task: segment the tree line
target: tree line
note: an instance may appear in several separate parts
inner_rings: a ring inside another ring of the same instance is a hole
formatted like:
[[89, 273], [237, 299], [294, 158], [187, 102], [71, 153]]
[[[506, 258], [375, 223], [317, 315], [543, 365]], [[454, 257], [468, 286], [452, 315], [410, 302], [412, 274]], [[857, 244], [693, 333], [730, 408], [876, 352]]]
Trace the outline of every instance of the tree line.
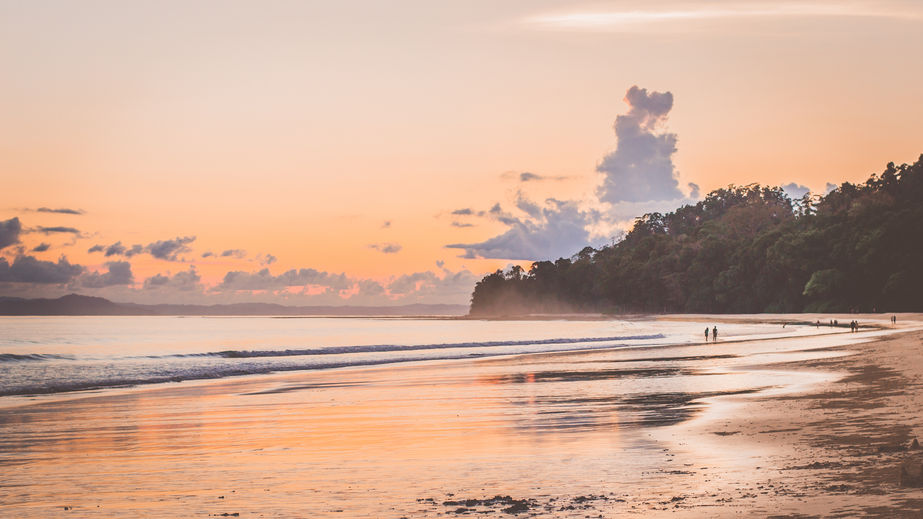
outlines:
[[534, 262], [528, 271], [518, 266], [489, 274], [477, 283], [471, 298], [470, 315], [506, 315], [531, 313], [590, 312], [628, 313], [637, 312], [750, 313], [877, 311], [923, 311], [923, 154], [913, 165], [889, 165], [862, 184], [845, 182], [824, 196], [809, 194], [793, 201], [781, 188], [757, 185], [731, 186], [711, 192], [701, 201], [666, 214], [652, 213], [639, 217], [622, 241], [598, 249], [586, 247], [570, 258]]

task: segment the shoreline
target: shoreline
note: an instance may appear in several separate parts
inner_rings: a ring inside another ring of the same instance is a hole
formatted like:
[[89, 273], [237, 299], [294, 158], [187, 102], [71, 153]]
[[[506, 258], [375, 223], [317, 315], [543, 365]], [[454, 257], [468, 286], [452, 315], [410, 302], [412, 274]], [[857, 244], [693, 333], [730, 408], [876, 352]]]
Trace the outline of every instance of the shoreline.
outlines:
[[[532, 353], [448, 361], [441, 359], [403, 364], [237, 377], [67, 395], [0, 409], [0, 424], [29, 428], [35, 422], [37, 437], [21, 436], [22, 452], [7, 447], [6, 460], [24, 491], [43, 495], [27, 505], [40, 516], [56, 505], [111, 514], [120, 507], [142, 506], [152, 516], [171, 516], [181, 504], [192, 513], [334, 517], [350, 516], [438, 517], [469, 515], [567, 517], [639, 515], [693, 517], [761, 516], [766, 517], [847, 516], [916, 517], [923, 504], [921, 491], [897, 486], [897, 470], [910, 440], [923, 431], [923, 400], [915, 395], [923, 386], [923, 366], [906, 359], [923, 358], [923, 323], [905, 321], [897, 328], [849, 334], [843, 332], [629, 348]], [[138, 473], [132, 484], [159, 499], [139, 504], [124, 494], [122, 479], [105, 474]], [[83, 497], [81, 473], [102, 471], [93, 493]], [[46, 490], [33, 473], [55, 472], [61, 486]], [[189, 484], [159, 477], [174, 470], [189, 471]], [[78, 447], [88, 458], [58, 455]]]
[[[698, 340], [681, 342], [647, 345], [619, 345], [582, 348], [578, 349], [486, 354], [471, 355], [378, 360], [355, 364], [336, 364], [307, 368], [299, 367], [275, 367], [264, 371], [213, 376], [209, 375], [193, 376], [176, 380], [136, 381], [131, 380], [115, 385], [81, 387], [63, 390], [52, 388], [43, 391], [28, 393], [13, 393], [0, 395], [0, 409], [45, 402], [53, 402], [78, 398], [89, 398], [111, 394], [145, 390], [154, 390], [182, 386], [219, 384], [224, 381], [268, 379], [315, 372], [336, 372], [344, 370], [382, 369], [407, 367], [442, 362], [461, 362], [482, 359], [507, 359], [533, 356], [581, 354], [614, 350], [629, 349], [637, 351], [698, 345]], [[782, 324], [774, 320], [775, 314], [741, 314], [733, 317], [692, 314], [671, 314], [658, 318], [665, 321], [749, 324]], [[754, 341], [785, 340], [799, 338], [797, 334], [774, 337], [755, 336], [742, 338], [721, 339], [719, 343], [724, 345]], [[626, 321], [651, 319], [652, 317], [639, 314], [626, 317], [631, 319], [608, 316], [598, 319], [585, 319], [586, 314], [574, 315], [569, 320], [609, 320]], [[812, 335], [818, 337], [843, 334], [833, 329], [828, 333]], [[415, 319], [407, 317], [385, 317], [385, 319]], [[795, 323], [788, 320], [787, 324], [809, 325], [814, 323]], [[432, 316], [427, 319], [453, 319]], [[170, 318], [167, 316], [149, 316], [156, 318]], [[270, 316], [255, 316], [259, 318], [275, 318]], [[362, 319], [375, 319], [375, 317], [358, 317]], [[537, 319], [543, 321], [560, 319]], [[343, 320], [349, 317], [336, 317]]]

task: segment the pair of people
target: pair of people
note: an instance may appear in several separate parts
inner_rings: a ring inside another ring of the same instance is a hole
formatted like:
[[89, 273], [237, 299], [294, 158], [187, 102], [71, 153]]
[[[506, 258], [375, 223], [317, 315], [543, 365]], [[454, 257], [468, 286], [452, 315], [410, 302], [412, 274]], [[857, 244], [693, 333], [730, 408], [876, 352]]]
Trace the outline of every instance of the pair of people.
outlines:
[[[717, 341], [718, 331], [716, 326], [711, 330], [712, 335], [712, 339], [713, 341]], [[705, 332], [705, 339], [707, 343], [709, 339], [709, 329], [710, 328], [706, 327]]]
[[858, 321], [854, 320], [850, 323], [851, 332], [856, 332], [859, 330], [859, 326]]

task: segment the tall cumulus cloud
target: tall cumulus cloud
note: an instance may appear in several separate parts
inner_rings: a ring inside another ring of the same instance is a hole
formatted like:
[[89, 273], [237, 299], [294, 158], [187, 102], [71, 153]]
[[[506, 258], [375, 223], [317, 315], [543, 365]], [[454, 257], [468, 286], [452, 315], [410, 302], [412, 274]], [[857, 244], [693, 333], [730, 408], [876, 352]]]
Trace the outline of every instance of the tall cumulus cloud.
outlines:
[[[675, 133], [658, 132], [673, 106], [673, 96], [671, 92], [650, 92], [646, 89], [632, 86], [623, 98], [629, 107], [629, 113], [617, 116], [614, 126], [617, 142], [616, 150], [603, 157], [596, 170], [603, 175], [603, 182], [596, 192], [600, 201], [616, 204], [623, 202], [642, 202], [681, 199], [686, 195], [681, 190], [672, 158], [677, 149], [677, 137]], [[690, 185], [690, 190], [697, 191], [697, 186]]]

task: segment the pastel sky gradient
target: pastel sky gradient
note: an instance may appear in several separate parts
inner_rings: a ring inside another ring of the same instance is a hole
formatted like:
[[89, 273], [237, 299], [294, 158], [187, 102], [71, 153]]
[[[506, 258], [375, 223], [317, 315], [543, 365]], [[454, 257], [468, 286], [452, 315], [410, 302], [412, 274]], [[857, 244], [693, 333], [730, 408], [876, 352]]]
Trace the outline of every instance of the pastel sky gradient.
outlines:
[[[854, 2], [653, 1], [569, 2], [542, 0], [252, 2], [236, 1], [0, 1], [0, 223], [17, 219], [20, 230], [0, 227], [0, 296], [53, 296], [76, 292], [138, 302], [220, 302], [258, 300], [303, 304], [467, 303], [474, 281], [493, 269], [576, 253], [584, 244], [606, 244], [637, 215], [652, 210], [668, 210], [729, 184], [795, 184], [823, 194], [827, 184], [863, 180], [889, 162], [912, 162], [923, 150], [923, 4], [917, 0]], [[2, 247], [4, 232], [17, 240]]]

